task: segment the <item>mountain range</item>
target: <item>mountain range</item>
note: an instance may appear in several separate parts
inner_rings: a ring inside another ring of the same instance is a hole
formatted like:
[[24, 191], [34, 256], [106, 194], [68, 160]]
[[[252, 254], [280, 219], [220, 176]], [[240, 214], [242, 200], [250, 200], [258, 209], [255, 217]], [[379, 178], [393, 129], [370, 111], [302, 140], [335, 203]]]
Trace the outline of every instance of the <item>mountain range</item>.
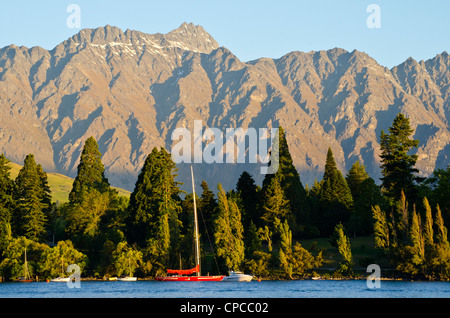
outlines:
[[[110, 184], [132, 191], [146, 157], [156, 145], [170, 150], [173, 144], [171, 134], [178, 126], [192, 129], [194, 120], [201, 120], [205, 127], [229, 128], [236, 127], [248, 128], [283, 127], [294, 163], [304, 185], [322, 177], [327, 149], [331, 147], [339, 168], [345, 173], [357, 159], [364, 164], [369, 174], [376, 180], [380, 177], [379, 138], [381, 130], [387, 131], [397, 113], [402, 112], [410, 119], [415, 138], [420, 140], [417, 167], [425, 177], [436, 168], [444, 168], [450, 163], [450, 58], [445, 51], [426, 61], [417, 61], [411, 58], [390, 69], [379, 64], [366, 53], [355, 50], [350, 52], [340, 48], [307, 52], [291, 52], [279, 58], [265, 58], [244, 62], [217, 41], [199, 25], [183, 23], [180, 27], [166, 34], [151, 34], [109, 26], [83, 30], [50, 50], [11, 45], [0, 49], [0, 151], [12, 161], [21, 164], [27, 154], [32, 153], [45, 170], [74, 177], [84, 141], [92, 135], [98, 142]], [[257, 166], [248, 164], [195, 164], [196, 179], [207, 181], [213, 189], [219, 181], [227, 189], [233, 189], [242, 170], [251, 172], [258, 184], [262, 179]], [[178, 180], [190, 185], [189, 169], [181, 163]]]

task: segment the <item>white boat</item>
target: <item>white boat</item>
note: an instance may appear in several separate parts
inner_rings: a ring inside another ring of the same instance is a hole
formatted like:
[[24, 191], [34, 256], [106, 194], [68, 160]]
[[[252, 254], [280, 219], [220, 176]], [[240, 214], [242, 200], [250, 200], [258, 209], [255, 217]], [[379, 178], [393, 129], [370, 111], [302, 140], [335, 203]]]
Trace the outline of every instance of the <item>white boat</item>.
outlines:
[[229, 282], [248, 282], [252, 280], [253, 278], [253, 276], [251, 275], [245, 274], [239, 271], [229, 271], [229, 275], [224, 277], [222, 281]]
[[71, 280], [71, 278], [69, 277], [59, 277], [52, 279], [49, 281], [54, 282], [70, 282]]
[[120, 281], [136, 281], [137, 279], [137, 277], [133, 277], [128, 276], [124, 277], [119, 277], [115, 280]]
[[131, 261], [129, 257], [129, 276], [121, 277], [119, 277], [115, 280], [120, 281], [136, 281], [137, 279], [137, 277], [134, 277], [132, 276]]
[[70, 282], [71, 280], [71, 278], [69, 277], [64, 277], [64, 272], [63, 267], [64, 269], [64, 262], [62, 257], [61, 260], [61, 276], [58, 277], [50, 280], [52, 282]]

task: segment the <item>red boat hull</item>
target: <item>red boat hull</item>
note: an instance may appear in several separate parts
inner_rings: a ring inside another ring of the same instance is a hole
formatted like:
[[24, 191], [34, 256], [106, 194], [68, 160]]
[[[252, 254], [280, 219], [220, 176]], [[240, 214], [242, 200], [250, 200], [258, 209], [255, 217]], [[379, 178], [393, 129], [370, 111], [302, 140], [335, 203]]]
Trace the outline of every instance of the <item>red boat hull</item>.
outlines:
[[216, 276], [160, 276], [155, 278], [155, 280], [160, 281], [198, 281], [220, 281], [226, 276], [218, 275]]

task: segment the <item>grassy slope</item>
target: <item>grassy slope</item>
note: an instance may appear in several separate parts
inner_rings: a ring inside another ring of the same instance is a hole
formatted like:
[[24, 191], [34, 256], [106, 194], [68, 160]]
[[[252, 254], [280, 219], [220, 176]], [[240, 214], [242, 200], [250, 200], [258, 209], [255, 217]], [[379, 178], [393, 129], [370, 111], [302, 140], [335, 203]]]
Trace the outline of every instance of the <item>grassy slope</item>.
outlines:
[[[48, 182], [52, 192], [52, 197], [54, 202], [58, 201], [62, 203], [68, 202], [68, 195], [72, 188], [73, 183], [73, 179], [64, 175], [56, 173], [47, 173]], [[16, 178], [22, 166], [14, 163], [10, 163], [12, 169], [10, 170], [11, 178], [14, 179]], [[130, 192], [119, 188], [114, 188], [118, 190], [120, 196], [125, 196], [129, 198]]]

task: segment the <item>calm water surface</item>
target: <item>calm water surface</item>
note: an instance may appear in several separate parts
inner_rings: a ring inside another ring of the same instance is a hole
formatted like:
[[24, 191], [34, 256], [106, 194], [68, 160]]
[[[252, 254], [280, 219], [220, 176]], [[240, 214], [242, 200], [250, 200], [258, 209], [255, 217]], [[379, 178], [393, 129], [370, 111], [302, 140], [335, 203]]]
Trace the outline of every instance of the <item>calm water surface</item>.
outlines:
[[79, 288], [69, 288], [66, 283], [45, 282], [23, 283], [0, 283], [0, 298], [450, 298], [450, 282], [429, 282], [381, 281], [381, 289], [368, 289], [365, 280], [321, 280], [317, 281], [303, 280], [301, 281], [264, 281], [260, 282], [254, 281], [245, 283], [227, 282], [168, 282], [146, 281], [129, 282], [109, 281], [82, 281]]

